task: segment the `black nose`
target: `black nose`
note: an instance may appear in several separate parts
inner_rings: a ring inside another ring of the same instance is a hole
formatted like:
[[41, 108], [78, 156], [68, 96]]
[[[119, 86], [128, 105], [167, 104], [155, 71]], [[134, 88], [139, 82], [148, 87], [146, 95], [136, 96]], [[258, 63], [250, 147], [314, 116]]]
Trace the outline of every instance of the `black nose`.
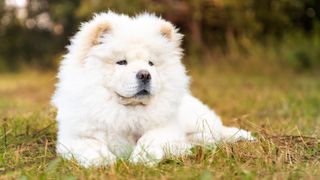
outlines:
[[144, 83], [148, 83], [150, 81], [151, 77], [150, 73], [148, 71], [144, 70], [140, 70], [136, 75], [137, 79], [138, 79]]

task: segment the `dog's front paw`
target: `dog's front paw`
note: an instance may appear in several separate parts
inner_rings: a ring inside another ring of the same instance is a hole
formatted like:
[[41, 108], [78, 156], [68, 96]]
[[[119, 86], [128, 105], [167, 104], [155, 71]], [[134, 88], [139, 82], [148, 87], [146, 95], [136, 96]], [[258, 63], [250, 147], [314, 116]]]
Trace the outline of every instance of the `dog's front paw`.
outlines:
[[174, 127], [168, 127], [166, 128], [156, 129], [148, 132], [141, 137], [138, 141], [137, 144], [130, 157], [130, 162], [135, 163], [142, 163], [148, 165], [153, 165], [165, 158], [170, 157], [176, 157], [185, 155], [191, 149], [191, 144], [187, 142], [185, 138], [185, 134], [180, 131]]
[[160, 147], [146, 147], [139, 145], [134, 149], [134, 150], [131, 155], [129, 160], [131, 163], [138, 164], [140, 163], [145, 165], [152, 166], [161, 161], [164, 157], [164, 150]]
[[77, 157], [76, 158], [81, 165], [85, 167], [95, 167], [112, 165], [116, 163], [116, 156], [109, 152], [105, 152], [101, 151], [99, 152], [95, 151], [91, 151], [91, 152], [82, 153]]
[[99, 146], [91, 144], [80, 144], [82, 145], [76, 144], [72, 144], [73, 146], [66, 147], [62, 145], [58, 145], [57, 147], [57, 151], [63, 158], [70, 159], [68, 160], [74, 159], [82, 166], [87, 167], [85, 168], [92, 167], [96, 167], [110, 165], [114, 164], [116, 161], [116, 156], [110, 152], [106, 146]]

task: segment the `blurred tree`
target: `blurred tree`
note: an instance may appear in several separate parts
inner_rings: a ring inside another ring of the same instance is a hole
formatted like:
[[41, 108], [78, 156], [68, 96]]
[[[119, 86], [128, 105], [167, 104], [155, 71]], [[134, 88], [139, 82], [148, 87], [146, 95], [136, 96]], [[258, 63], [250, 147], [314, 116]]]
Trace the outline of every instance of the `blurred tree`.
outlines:
[[[0, 11], [1, 15], [0, 38], [2, 43], [0, 45], [0, 59], [1, 61], [0, 66], [5, 67], [12, 70], [18, 67], [18, 65], [31, 64], [43, 67], [51, 67], [53, 64], [53, 59], [57, 53], [60, 53], [67, 42], [67, 37], [71, 35], [75, 31], [75, 27], [78, 26], [74, 14], [74, 12], [78, 5], [78, 0], [63, 1], [61, 0], [52, 1], [40, 0], [42, 1], [34, 0], [30, 0], [26, 7], [9, 7], [3, 4]], [[25, 16], [18, 17], [17, 12], [22, 10], [23, 8], [26, 12]]]
[[[162, 16], [177, 25], [185, 35], [184, 46], [190, 54], [201, 54], [214, 48], [217, 47], [226, 53], [236, 45], [241, 47], [241, 39], [250, 39], [251, 41], [264, 42], [274, 39], [279, 42], [284, 35], [297, 33], [300, 34], [313, 34], [320, 31], [320, 0], [314, 0], [194, 0], [84, 0], [71, 0], [67, 1], [59, 0], [52, 1], [46, 0], [25, 0], [26, 6], [16, 6], [12, 5], [13, 1], [3, 0], [0, 3], [0, 47], [0, 69], [13, 69], [22, 64], [29, 64], [38, 65], [42, 67], [52, 67], [57, 58], [65, 51], [64, 47], [68, 42], [69, 37], [74, 34], [81, 21], [90, 19], [93, 13], [104, 11], [111, 10], [132, 15], [138, 13], [146, 11], [155, 13]], [[9, 7], [7, 2], [12, 2]], [[245, 48], [240, 52], [246, 52]]]

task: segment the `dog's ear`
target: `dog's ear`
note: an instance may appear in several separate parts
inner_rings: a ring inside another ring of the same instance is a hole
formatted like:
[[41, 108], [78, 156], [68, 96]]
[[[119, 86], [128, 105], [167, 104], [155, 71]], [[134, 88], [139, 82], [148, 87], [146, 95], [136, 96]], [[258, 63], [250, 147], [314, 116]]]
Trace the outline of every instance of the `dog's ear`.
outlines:
[[80, 62], [84, 62], [83, 60], [86, 58], [90, 49], [99, 44], [102, 43], [102, 36], [108, 33], [111, 33], [112, 29], [111, 23], [110, 22], [108, 18], [111, 14], [98, 14], [91, 20], [82, 24], [81, 25], [80, 29], [76, 35], [72, 38], [71, 43], [72, 45], [68, 48], [70, 52], [74, 52], [78, 57], [74, 59], [80, 59]]
[[160, 31], [161, 35], [168, 39], [168, 40], [172, 42], [177, 43], [177, 45], [180, 45], [182, 37], [183, 37], [183, 35], [179, 33], [177, 28], [174, 27], [174, 25], [167, 21], [165, 21], [161, 24], [160, 29]]
[[162, 23], [160, 30], [160, 31], [162, 35], [170, 40], [172, 39], [172, 35], [174, 31], [174, 28], [172, 24], [168, 22], [163, 22], [165, 23]]
[[99, 21], [94, 19], [93, 21], [86, 23], [83, 24], [78, 35], [83, 37], [79, 38], [87, 42], [83, 42], [84, 44], [82, 45], [86, 45], [87, 48], [90, 48], [96, 45], [101, 44], [101, 42], [103, 35], [104, 35], [111, 32], [111, 25], [109, 22], [105, 21]]
[[91, 40], [91, 46], [94, 46], [102, 43], [102, 40], [101, 42], [103, 35], [104, 35], [110, 32], [111, 31], [111, 27], [110, 23], [106, 22], [104, 22], [102, 23], [97, 25], [97, 26], [93, 33], [92, 31]]
[[74, 38], [73, 41], [82, 41], [80, 42], [82, 43], [78, 42], [78, 43], [83, 45], [87, 47], [85, 48], [90, 48], [93, 46], [97, 45], [102, 42], [101, 41], [102, 36], [106, 34], [111, 32], [111, 23], [101, 18], [99, 18], [97, 17], [92, 20], [88, 22], [81, 24], [80, 30], [79, 31]]

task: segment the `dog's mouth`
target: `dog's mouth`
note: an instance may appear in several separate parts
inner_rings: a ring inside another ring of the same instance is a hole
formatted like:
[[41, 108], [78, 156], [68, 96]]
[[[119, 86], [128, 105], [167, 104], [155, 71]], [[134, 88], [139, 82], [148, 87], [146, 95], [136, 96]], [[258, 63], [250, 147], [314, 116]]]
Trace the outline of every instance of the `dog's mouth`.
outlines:
[[135, 95], [134, 96], [134, 97], [139, 98], [140, 97], [149, 96], [150, 94], [150, 92], [148, 90], [144, 89], [140, 91]]
[[115, 93], [116, 95], [124, 99], [129, 99], [136, 98], [140, 99], [138, 98], [143, 98], [151, 95], [150, 91], [145, 89], [143, 89], [137, 92], [137, 93], [132, 96], [126, 97], [128, 96], [124, 96], [116, 92]]
[[116, 92], [115, 93], [119, 98], [121, 104], [128, 105], [146, 105], [148, 103], [151, 96], [151, 95], [150, 91], [146, 89], [143, 89], [139, 91], [134, 95], [130, 97], [123, 96]]

